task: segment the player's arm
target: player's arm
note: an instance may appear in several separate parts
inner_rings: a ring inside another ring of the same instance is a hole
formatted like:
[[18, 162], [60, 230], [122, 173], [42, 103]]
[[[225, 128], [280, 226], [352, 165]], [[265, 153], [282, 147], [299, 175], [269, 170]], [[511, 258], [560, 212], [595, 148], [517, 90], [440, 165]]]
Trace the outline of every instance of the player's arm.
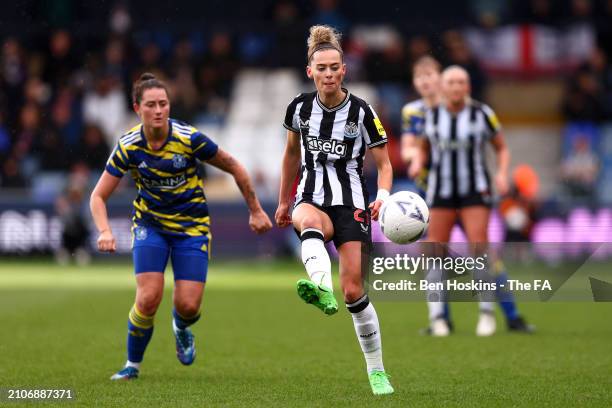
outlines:
[[108, 199], [116, 188], [121, 179], [111, 174], [105, 170], [99, 180], [90, 197], [90, 208], [93, 219], [99, 234], [97, 242], [98, 250], [105, 252], [114, 252], [116, 249], [116, 243], [109, 224], [106, 203]]
[[412, 179], [416, 179], [428, 163], [429, 157], [429, 142], [426, 138], [422, 137], [415, 137], [414, 143], [414, 147], [413, 156], [408, 169], [408, 176]]
[[301, 162], [301, 158], [300, 135], [288, 129], [287, 136], [287, 142], [283, 156], [281, 173], [279, 197], [279, 202], [275, 217], [275, 221], [279, 227], [285, 227], [291, 224], [291, 218], [289, 212], [292, 196], [292, 187], [299, 170]]
[[387, 144], [383, 144], [375, 147], [370, 150], [374, 159], [378, 173], [378, 180], [377, 178], [379, 192], [375, 201], [370, 204], [369, 207], [372, 213], [372, 217], [375, 221], [378, 219], [379, 211], [385, 197], [380, 197], [380, 191], [385, 191], [387, 196], [392, 186], [393, 172], [388, 153]]
[[498, 132], [490, 141], [496, 153], [497, 161], [497, 171], [495, 177], [495, 181], [497, 192], [502, 196], [507, 194], [509, 189], [508, 178], [508, 172], [510, 161], [510, 152], [505, 141], [505, 139], [502, 133]]
[[259, 234], [268, 231], [272, 226], [271, 221], [263, 209], [257, 197], [253, 186], [249, 176], [245, 168], [232, 156], [227, 152], [219, 148], [214, 156], [206, 161], [208, 163], [232, 175], [244, 198], [250, 212], [249, 223], [252, 230]]

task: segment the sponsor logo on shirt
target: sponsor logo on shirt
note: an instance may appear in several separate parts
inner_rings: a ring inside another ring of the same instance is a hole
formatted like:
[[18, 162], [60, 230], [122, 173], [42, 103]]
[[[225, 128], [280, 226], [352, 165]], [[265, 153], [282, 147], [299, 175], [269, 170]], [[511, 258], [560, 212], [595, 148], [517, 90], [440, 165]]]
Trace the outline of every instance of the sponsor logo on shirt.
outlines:
[[314, 136], [307, 136], [307, 150], [313, 152], [320, 152], [328, 154], [334, 154], [343, 157], [346, 155], [347, 149], [347, 144], [341, 141], [333, 139], [327, 140], [318, 138]]
[[171, 190], [176, 188], [186, 183], [186, 178], [185, 174], [180, 174], [182, 175], [172, 177], [168, 177], [159, 179], [154, 179], [142, 178], [140, 179], [146, 188], [150, 189], [153, 188], [163, 190]]

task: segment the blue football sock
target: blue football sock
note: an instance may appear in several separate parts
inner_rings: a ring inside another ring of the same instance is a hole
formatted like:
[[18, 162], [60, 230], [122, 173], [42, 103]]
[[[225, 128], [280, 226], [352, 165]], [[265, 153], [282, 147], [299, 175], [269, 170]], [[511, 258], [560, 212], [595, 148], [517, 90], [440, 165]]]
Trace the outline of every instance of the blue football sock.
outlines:
[[[497, 300], [505, 316], [508, 321], [512, 320], [518, 317], [518, 313], [513, 293], [508, 290], [507, 273], [502, 269], [496, 276], [496, 294]], [[504, 285], [503, 289], [500, 285]]]
[[444, 305], [444, 309], [443, 316], [446, 321], [450, 321], [450, 307], [448, 302], [445, 302]]
[[177, 312], [175, 308], [173, 308], [173, 312], [172, 312], [174, 319], [175, 324], [177, 328], [183, 330], [197, 322], [200, 318], [201, 315], [199, 311], [195, 316], [188, 318], [182, 316]]
[[144, 352], [152, 336], [154, 328], [153, 325], [154, 316], [147, 316], [138, 311], [135, 304], [130, 312], [128, 322], [127, 350], [128, 354], [128, 361], [136, 363], [140, 363], [143, 359]]

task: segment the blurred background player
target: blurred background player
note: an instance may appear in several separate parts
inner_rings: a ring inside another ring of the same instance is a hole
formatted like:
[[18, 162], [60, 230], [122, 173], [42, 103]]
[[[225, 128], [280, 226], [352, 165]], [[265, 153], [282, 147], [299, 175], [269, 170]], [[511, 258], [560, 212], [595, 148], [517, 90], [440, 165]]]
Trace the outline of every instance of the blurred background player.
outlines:
[[[382, 200], [388, 197], [392, 182], [392, 170], [386, 145], [387, 141], [385, 130], [371, 106], [341, 86], [347, 70], [339, 40], [340, 34], [330, 26], [311, 26], [308, 41], [308, 55], [307, 76], [314, 81], [316, 92], [299, 94], [288, 106], [284, 126], [287, 130], [287, 142], [283, 159], [279, 203], [275, 218], [279, 227], [293, 226], [301, 239], [302, 260], [310, 279], [300, 279], [297, 284], [298, 295], [307, 303], [311, 303], [328, 315], [336, 314], [338, 305], [333, 293], [330, 258], [324, 243], [333, 240], [339, 254], [340, 272], [340, 283], [347, 307], [352, 316], [357, 336], [365, 357], [370, 384], [374, 395], [389, 394], [394, 392], [383, 367], [380, 326], [376, 312], [364, 290], [362, 269], [366, 264], [371, 242], [370, 218], [377, 219]], [[362, 171], [366, 147], [370, 149], [378, 171], [378, 193], [375, 201], [367, 206], [368, 195]], [[299, 172], [300, 176], [293, 210], [291, 212], [292, 192], [291, 187]]]
[[133, 233], [133, 256], [137, 287], [135, 304], [129, 313], [127, 347], [128, 360], [124, 368], [112, 376], [112, 380], [137, 378], [145, 350], [152, 336], [154, 316], [162, 299], [164, 284], [164, 271], [171, 256], [175, 282], [174, 288], [173, 331], [176, 339], [177, 357], [182, 364], [191, 365], [195, 357], [194, 337], [189, 327], [200, 319], [200, 306], [207, 275], [210, 240], [210, 220], [202, 183], [196, 165], [199, 159], [232, 174], [250, 210], [249, 225], [258, 234], [271, 229], [271, 222], [261, 207], [247, 173], [237, 161], [206, 136], [190, 125], [169, 118], [170, 103], [166, 86], [153, 75], [145, 72], [133, 86], [133, 107], [142, 122], [120, 138], [91, 196], [90, 208], [99, 233], [98, 246], [99, 251], [112, 252], [117, 248], [108, 220], [106, 202], [126, 172], [130, 170], [138, 188], [138, 197], [134, 200]]
[[440, 103], [440, 77], [441, 65], [436, 59], [430, 56], [424, 56], [415, 62], [412, 70], [413, 86], [421, 98], [406, 104], [401, 110], [402, 124], [401, 153], [401, 158], [408, 167], [408, 178], [415, 181], [415, 191], [424, 193], [426, 186], [427, 167], [423, 164], [424, 160], [418, 140], [423, 131], [425, 112]]
[[74, 171], [69, 178], [69, 183], [64, 194], [57, 199], [55, 204], [55, 208], [61, 222], [62, 227], [61, 244], [55, 254], [56, 261], [63, 266], [68, 263], [73, 256], [78, 265], [85, 265], [89, 263], [91, 258], [89, 251], [88, 241], [90, 234], [88, 226], [87, 219], [85, 215], [86, 207], [84, 203], [84, 198], [86, 190], [87, 177], [81, 171]]
[[[505, 195], [508, 191], [508, 169], [511, 156], [501, 133], [501, 127], [495, 114], [488, 106], [471, 99], [468, 73], [460, 66], [451, 66], [443, 71], [441, 81], [442, 103], [426, 112], [424, 130], [425, 139], [421, 151], [424, 156], [429, 158], [430, 164], [426, 194], [431, 213], [428, 235], [428, 242], [449, 243], [450, 234], [458, 216], [468, 240], [473, 246], [476, 255], [486, 253], [488, 240], [487, 232], [492, 200], [492, 187], [485, 160], [485, 143], [490, 141], [497, 155], [497, 170], [494, 181], [498, 194]], [[431, 334], [438, 336], [449, 335], [449, 323], [444, 303], [440, 301], [428, 301]], [[498, 291], [497, 296], [511, 330], [528, 331], [532, 330], [518, 313], [512, 297], [504, 291]], [[479, 301], [480, 315], [476, 331], [479, 336], [492, 335], [496, 329], [492, 301]], [[488, 269], [496, 275], [498, 283], [505, 281], [506, 277], [500, 263]], [[417, 165], [411, 167], [412, 175], [419, 171], [425, 161], [417, 160]]]
[[[441, 64], [434, 58], [430, 56], [424, 56], [415, 63], [413, 69], [413, 86], [421, 98], [405, 105], [402, 110], [402, 134], [401, 157], [408, 166], [408, 175], [410, 179], [415, 180], [415, 187], [423, 196], [427, 188], [427, 176], [431, 163], [426, 143], [421, 137], [424, 131], [425, 119], [426, 112], [436, 107], [443, 102], [440, 88], [441, 72]], [[519, 315], [512, 294], [507, 292], [498, 291], [497, 299], [503, 312], [510, 330], [522, 332], [531, 332], [533, 327], [526, 324]], [[498, 283], [503, 283], [508, 279], [500, 259], [494, 263]], [[443, 311], [442, 316], [451, 331], [453, 327], [450, 317], [450, 310], [448, 302], [443, 302]], [[431, 326], [425, 330], [425, 334], [432, 334]], [[446, 330], [442, 329], [441, 333], [446, 333]]]

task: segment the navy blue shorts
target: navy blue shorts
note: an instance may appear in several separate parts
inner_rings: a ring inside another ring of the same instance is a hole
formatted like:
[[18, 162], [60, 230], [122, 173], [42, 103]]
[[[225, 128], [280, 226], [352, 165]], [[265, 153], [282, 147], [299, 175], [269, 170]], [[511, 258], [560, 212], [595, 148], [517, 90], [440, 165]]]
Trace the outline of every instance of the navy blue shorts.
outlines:
[[143, 272], [159, 272], [163, 274], [170, 256], [174, 273], [174, 280], [184, 280], [206, 282], [209, 256], [210, 235], [198, 236], [182, 236], [164, 233], [151, 227], [137, 226], [133, 228], [133, 258], [136, 275]]

